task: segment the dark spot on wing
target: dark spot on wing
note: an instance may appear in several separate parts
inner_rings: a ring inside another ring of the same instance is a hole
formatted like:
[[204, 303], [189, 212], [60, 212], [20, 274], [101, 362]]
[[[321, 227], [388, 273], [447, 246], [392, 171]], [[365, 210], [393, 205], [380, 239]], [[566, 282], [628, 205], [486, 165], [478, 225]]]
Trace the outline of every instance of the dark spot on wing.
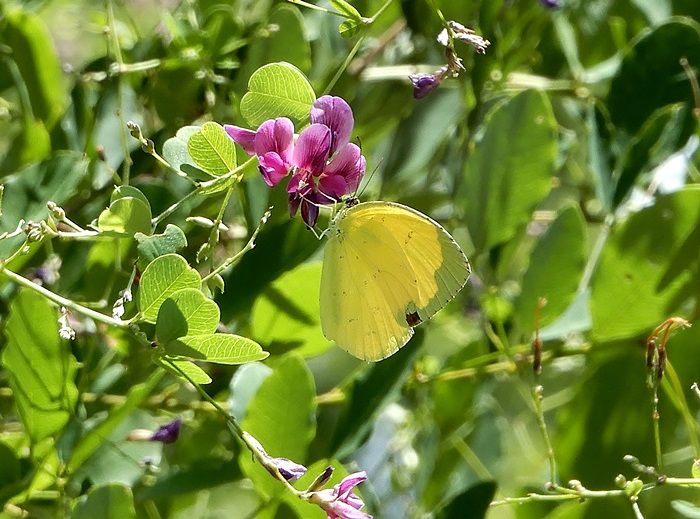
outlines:
[[420, 324], [421, 324], [422, 320], [419, 315], [418, 312], [410, 312], [405, 315], [406, 321], [409, 326], [414, 327]]

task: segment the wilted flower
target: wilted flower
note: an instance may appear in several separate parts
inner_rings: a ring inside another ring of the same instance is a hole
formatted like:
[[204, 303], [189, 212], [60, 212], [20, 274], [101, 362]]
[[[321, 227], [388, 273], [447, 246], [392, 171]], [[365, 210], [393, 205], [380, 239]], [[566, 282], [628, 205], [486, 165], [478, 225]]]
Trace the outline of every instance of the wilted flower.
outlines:
[[314, 226], [318, 217], [318, 206], [338, 202], [342, 196], [354, 192], [365, 172], [366, 162], [359, 147], [349, 141], [354, 122], [351, 108], [341, 97], [323, 96], [312, 105], [310, 116], [311, 125], [302, 131], [295, 140], [293, 123], [285, 117], [263, 122], [255, 132], [250, 130], [230, 125], [223, 126], [231, 138], [242, 146], [247, 153], [258, 156], [259, 169], [266, 183], [271, 187], [276, 185], [284, 178], [291, 174], [291, 178], [287, 186], [290, 213], [293, 217], [300, 208], [303, 220], [310, 227]]
[[[478, 53], [485, 54], [487, 49], [490, 45], [490, 41], [479, 35], [474, 31], [451, 19], [448, 24], [452, 32], [452, 37], [474, 47]], [[439, 33], [437, 40], [438, 42], [447, 47], [449, 46], [449, 36], [446, 28]]]
[[435, 73], [418, 73], [410, 75], [409, 78], [413, 86], [413, 97], [416, 99], [420, 99], [426, 96], [438, 87], [446, 76], [449, 68], [445, 66]]
[[365, 504], [360, 497], [354, 494], [354, 487], [365, 481], [367, 478], [366, 472], [362, 471], [350, 475], [344, 478], [340, 484], [336, 485], [331, 489], [325, 489], [312, 493], [309, 501], [320, 506], [327, 514], [328, 519], [372, 519], [371, 515], [361, 511]]
[[63, 339], [68, 340], [74, 340], [76, 336], [76, 332], [75, 331], [70, 324], [69, 319], [69, 311], [64, 307], [60, 307], [60, 315], [58, 319], [58, 322], [60, 326], [59, 332], [59, 336]]
[[280, 457], [276, 458], [271, 457], [257, 439], [247, 432], [243, 432], [247, 444], [258, 452], [263, 459], [262, 464], [265, 469], [275, 476], [274, 469], [278, 471], [283, 478], [290, 482], [294, 482], [305, 474], [308, 469], [304, 466], [299, 464], [287, 458]]
[[174, 420], [160, 427], [156, 431], [152, 431], [144, 429], [136, 429], [131, 431], [128, 436], [127, 439], [131, 441], [154, 441], [166, 444], [174, 443], [178, 439], [182, 423], [181, 419], [179, 417]]

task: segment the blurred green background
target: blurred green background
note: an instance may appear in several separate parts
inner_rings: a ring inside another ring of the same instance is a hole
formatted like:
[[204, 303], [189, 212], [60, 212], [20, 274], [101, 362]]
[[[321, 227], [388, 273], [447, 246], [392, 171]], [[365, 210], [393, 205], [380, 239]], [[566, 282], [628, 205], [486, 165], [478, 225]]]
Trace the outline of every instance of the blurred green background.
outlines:
[[[129, 171], [131, 183], [147, 195], [155, 216], [188, 193], [193, 185], [146, 154], [124, 126], [135, 120], [158, 151], [183, 126], [212, 121], [249, 126], [238, 109], [250, 75], [263, 64], [286, 60], [306, 74], [319, 97], [351, 56], [330, 92], [350, 102], [369, 175], [361, 198], [399, 201], [432, 216], [451, 232], [469, 256], [474, 272], [465, 290], [395, 355], [379, 364], [363, 364], [327, 342], [320, 331], [317, 296], [323, 245], [297, 219], [289, 220], [283, 185], [269, 191], [255, 171], [249, 172], [225, 210], [228, 229], [214, 255], [221, 260], [242, 247], [268, 205], [276, 207], [254, 250], [224, 276], [226, 291], [216, 296], [225, 328], [258, 341], [272, 356], [241, 367], [207, 366], [213, 383], [207, 387], [274, 456], [288, 457], [320, 471], [330, 460], [344, 471], [367, 470], [369, 479], [359, 490], [376, 518], [635, 518], [627, 496], [490, 506], [489, 501], [543, 492], [551, 473], [532, 395], [536, 384], [544, 386], [543, 408], [561, 485], [574, 478], [590, 489], [614, 489], [617, 474], [653, 483], [658, 475], [641, 474], [622, 458], [629, 453], [646, 465], [656, 465], [651, 395], [646, 385], [645, 340], [655, 326], [674, 314], [695, 322], [700, 292], [700, 176], [697, 169], [700, 49], [700, 3], [696, 0], [561, 0], [557, 9], [536, 0], [479, 0], [392, 1], [376, 21], [348, 39], [339, 34], [340, 17], [287, 2], [267, 0], [0, 1], [0, 182], [5, 186], [0, 232], [14, 230], [20, 220], [45, 220], [48, 199], [60, 204], [73, 221], [87, 227], [108, 204], [113, 185]], [[21, 372], [5, 356], [0, 372], [0, 502], [7, 504], [0, 517], [295, 518], [324, 517], [318, 508], [291, 500], [229, 435], [222, 421], [186, 384], [157, 370], [146, 350], [127, 332], [77, 320], [78, 339], [70, 343], [48, 333], [44, 351], [24, 348], [27, 364], [66, 385], [62, 407], [60, 425], [48, 428], [22, 421]], [[60, 259], [59, 277], [44, 282], [54, 291], [108, 313], [137, 256], [132, 240], [55, 241], [45, 241], [11, 263], [13, 270], [33, 279]], [[700, 326], [673, 334], [668, 349], [670, 367], [658, 389], [662, 464], [657, 473], [686, 478], [700, 453], [699, 398], [689, 387], [700, 378]], [[492, 43], [483, 57], [464, 45], [456, 47], [467, 70], [420, 101], [413, 100], [408, 74], [438, 70], [446, 60], [435, 38], [442, 26], [433, 4], [449, 19], [474, 29]], [[39, 298], [31, 301], [33, 320], [23, 322], [17, 286], [0, 275], [0, 313], [5, 330], [0, 349], [21, 348], [12, 334], [56, 321], [56, 310]], [[638, 505], [645, 518], [700, 517], [698, 489], [668, 485], [641, 492]], [[181, 253], [193, 264], [210, 231], [185, 220], [186, 216], [216, 217], [223, 199], [195, 196], [166, 220], [184, 229], [189, 246]], [[181, 438], [173, 445], [128, 443], [125, 435], [136, 427], [154, 428], [178, 415], [185, 419]], [[535, 378], [530, 354], [538, 298], [548, 299], [539, 316], [544, 352], [543, 374]], [[350, 2], [366, 18], [378, 13], [383, 0]], [[0, 260], [11, 256], [22, 239], [0, 239]]]

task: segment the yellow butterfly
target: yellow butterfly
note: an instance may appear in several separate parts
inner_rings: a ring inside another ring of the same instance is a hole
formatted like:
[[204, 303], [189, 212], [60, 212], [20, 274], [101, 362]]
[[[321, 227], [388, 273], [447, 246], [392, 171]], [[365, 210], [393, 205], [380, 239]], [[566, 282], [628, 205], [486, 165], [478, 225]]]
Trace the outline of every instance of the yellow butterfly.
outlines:
[[328, 240], [324, 254], [320, 293], [321, 324], [324, 335], [349, 353], [362, 360], [377, 361], [390, 356], [407, 343], [413, 334], [413, 327], [430, 318], [442, 308], [463, 288], [471, 272], [468, 260], [458, 245], [446, 230], [427, 216], [409, 207], [397, 203], [383, 202], [358, 203], [352, 199], [333, 219], [327, 232]]

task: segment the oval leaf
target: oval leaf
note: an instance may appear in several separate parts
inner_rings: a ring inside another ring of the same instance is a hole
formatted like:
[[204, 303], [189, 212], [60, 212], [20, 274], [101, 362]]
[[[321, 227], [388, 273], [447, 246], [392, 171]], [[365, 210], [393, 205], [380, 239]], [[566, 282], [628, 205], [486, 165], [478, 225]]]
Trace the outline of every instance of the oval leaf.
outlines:
[[134, 236], [137, 242], [138, 260], [138, 266], [143, 271], [149, 263], [160, 256], [175, 252], [187, 246], [187, 240], [183, 231], [177, 226], [169, 223], [163, 233], [150, 236], [138, 232]]
[[284, 116], [288, 117], [297, 123], [308, 120], [311, 106], [316, 98], [314, 91], [307, 79], [301, 71], [289, 63], [281, 62], [266, 65], [254, 72], [249, 81], [248, 90], [241, 101], [240, 111], [251, 126], [256, 127], [266, 120]]
[[166, 350], [168, 354], [186, 357], [196, 360], [222, 364], [241, 364], [266, 359], [269, 354], [261, 349], [259, 344], [247, 338], [230, 334], [206, 334], [202, 335], [194, 335], [182, 337], [166, 345]]
[[120, 198], [111, 203], [109, 208], [104, 210], [99, 216], [98, 221], [98, 227], [100, 231], [106, 234], [120, 236], [132, 236], [138, 232], [145, 234], [150, 234], [151, 230], [151, 211], [149, 207], [139, 199], [129, 196], [128, 197]]
[[117, 186], [112, 193], [110, 199], [110, 204], [121, 198], [132, 197], [142, 201], [150, 210], [150, 202], [142, 192], [138, 189], [132, 186], [125, 185], [123, 186]]
[[[169, 360], [169, 362], [160, 362], [161, 365], [180, 378], [188, 382], [187, 376], [194, 382], [198, 384], [205, 385], [211, 383], [212, 381], [211, 377], [202, 369], [193, 362], [186, 360]], [[183, 377], [181, 370], [187, 377]], [[175, 370], [170, 363], [176, 366]]]
[[176, 291], [187, 288], [193, 288], [198, 289], [201, 285], [201, 278], [198, 272], [190, 267], [184, 258], [176, 254], [169, 254], [160, 257], [151, 262], [142, 274], [139, 291], [139, 310], [144, 321], [155, 323], [160, 307], [164, 301]]
[[174, 293], [163, 302], [158, 313], [156, 324], [156, 338], [163, 344], [180, 337], [190, 335], [213, 334], [217, 327], [220, 315], [218, 307], [215, 302], [205, 296], [200, 290], [193, 288], [185, 288]]
[[221, 176], [236, 168], [236, 154], [235, 145], [233, 141], [219, 124], [212, 122], [208, 122], [203, 125], [201, 129], [190, 137], [187, 143], [187, 148], [189, 153], [196, 165], [206, 172], [214, 176]]

